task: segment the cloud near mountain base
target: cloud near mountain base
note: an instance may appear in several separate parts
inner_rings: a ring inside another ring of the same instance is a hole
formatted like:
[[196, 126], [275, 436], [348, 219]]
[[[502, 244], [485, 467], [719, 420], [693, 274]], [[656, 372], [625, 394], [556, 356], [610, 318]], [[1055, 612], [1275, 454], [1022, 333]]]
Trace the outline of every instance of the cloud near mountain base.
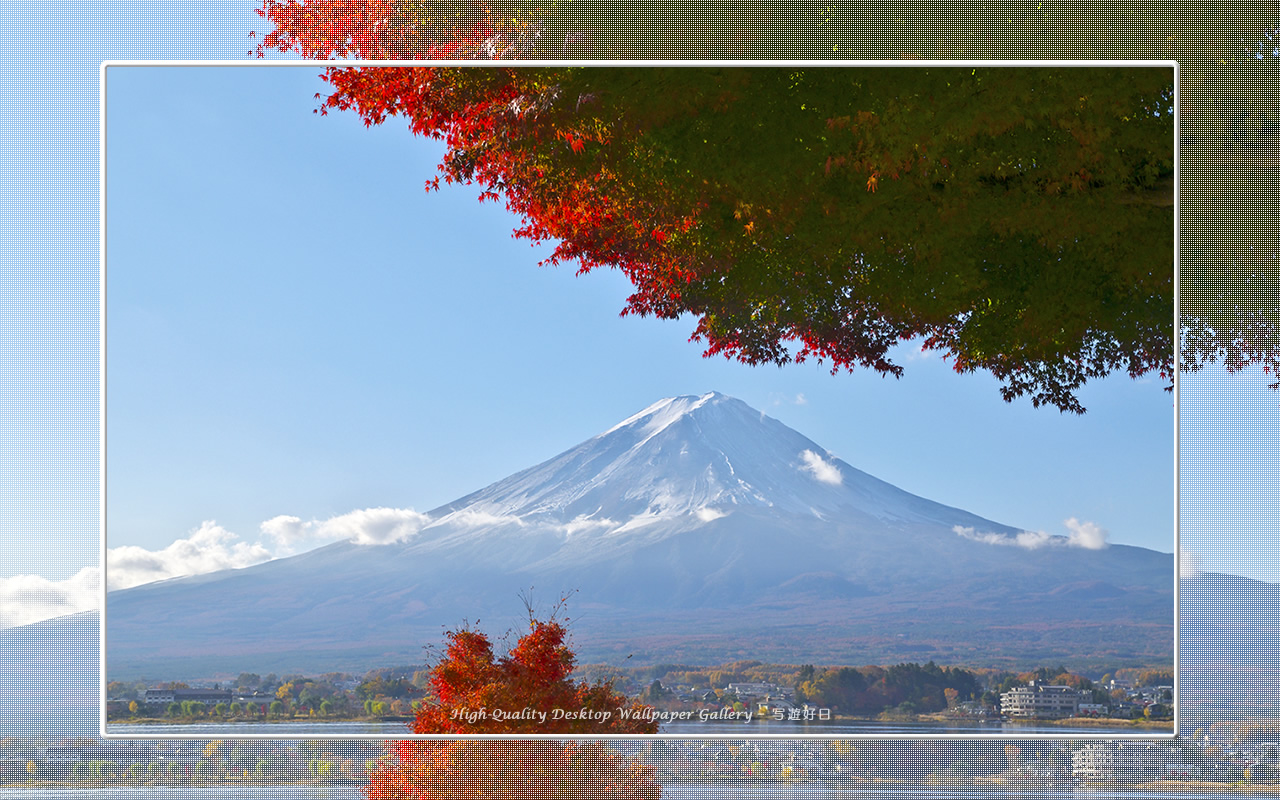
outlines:
[[36, 575], [18, 575], [0, 578], [0, 629], [30, 624], [44, 620], [97, 608], [99, 593], [99, 577], [97, 567], [85, 567], [69, 578], [59, 581]]
[[406, 509], [378, 507], [356, 510], [321, 521], [315, 520], [304, 522], [296, 516], [281, 515], [263, 522], [259, 528], [276, 542], [278, 549], [288, 551], [277, 553], [277, 557], [295, 552], [303, 545], [305, 549], [345, 539], [359, 545], [385, 545], [405, 540], [422, 530], [431, 520], [429, 515]]
[[[158, 551], [131, 544], [107, 550], [108, 590], [118, 590], [167, 579], [247, 567], [344, 539], [362, 545], [382, 545], [402, 541], [419, 532], [430, 520], [429, 516], [412, 510], [380, 507], [357, 510], [321, 521], [305, 522], [296, 516], [280, 515], [260, 524], [265, 541], [248, 542], [211, 519]], [[0, 576], [0, 628], [12, 627], [99, 608], [99, 567], [86, 567], [67, 579], [57, 580], [37, 575]]]
[[179, 539], [162, 549], [154, 551], [138, 546], [123, 546], [109, 549], [107, 553], [107, 570], [108, 590], [121, 589], [169, 578], [251, 566], [275, 558], [271, 551], [260, 543], [239, 541], [240, 537], [208, 519], [185, 538]]
[[994, 545], [1015, 546], [1030, 550], [1046, 547], [1075, 547], [1084, 549], [1097, 550], [1108, 547], [1108, 532], [1090, 521], [1082, 522], [1073, 517], [1063, 521], [1069, 532], [1067, 536], [1049, 534], [1044, 532], [1024, 531], [1011, 535], [993, 532], [978, 532], [972, 527], [956, 525], [951, 529], [959, 536], [975, 541]]

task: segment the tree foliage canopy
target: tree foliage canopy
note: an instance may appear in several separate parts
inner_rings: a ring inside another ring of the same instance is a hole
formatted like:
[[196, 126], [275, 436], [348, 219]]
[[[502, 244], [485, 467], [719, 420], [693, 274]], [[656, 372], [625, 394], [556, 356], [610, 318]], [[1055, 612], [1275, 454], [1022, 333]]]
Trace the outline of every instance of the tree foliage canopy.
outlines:
[[[414, 733], [544, 733], [567, 734], [610, 733], [656, 733], [657, 723], [639, 718], [645, 707], [613, 691], [611, 681], [572, 681], [575, 657], [565, 642], [566, 628], [557, 620], [530, 619], [530, 629], [506, 655], [496, 656], [487, 634], [467, 629], [448, 632], [445, 654], [430, 671], [431, 695], [420, 704], [413, 727]], [[634, 711], [630, 719], [618, 714], [619, 708]], [[479, 717], [468, 712], [484, 711]], [[567, 716], [556, 712], [575, 712]]]
[[662, 793], [650, 769], [611, 750], [601, 740], [565, 742], [546, 740], [468, 740], [443, 743], [420, 741], [393, 742], [394, 764], [385, 764], [374, 773], [365, 792], [369, 800], [503, 800], [516, 797], [559, 799], [598, 798], [602, 800], [657, 800]]
[[988, 370], [1004, 382], [1003, 394], [1082, 412], [1074, 392], [1087, 380], [1122, 369], [1135, 378], [1153, 371], [1170, 378], [1173, 364], [1172, 85], [1169, 70], [1059, 69], [512, 69], [331, 69], [326, 75], [335, 90], [322, 107], [355, 110], [370, 126], [398, 114], [419, 134], [442, 138], [449, 148], [440, 169], [445, 180], [479, 184], [483, 200], [501, 198], [525, 220], [516, 236], [557, 243], [550, 262], [576, 261], [584, 272], [604, 266], [621, 269], [637, 287], [623, 312], [672, 319], [691, 314], [707, 351], [755, 364], [821, 359], [836, 369], [860, 366], [900, 376], [890, 348], [912, 338], [951, 357], [956, 371]]
[[822, 706], [830, 706], [845, 714], [878, 714], [904, 703], [911, 703], [919, 712], [934, 712], [948, 707], [948, 691], [957, 699], [970, 699], [981, 695], [981, 686], [973, 674], [960, 668], [940, 667], [931, 661], [927, 664], [905, 663], [886, 667], [871, 666], [858, 669], [850, 667], [827, 669], [800, 684], [800, 688], [805, 697]]
[[[575, 658], [565, 643], [566, 628], [555, 620], [538, 620], [531, 617], [529, 630], [506, 655], [496, 656], [488, 636], [475, 630], [450, 631], [444, 655], [430, 672], [431, 695], [420, 704], [411, 730], [423, 734], [536, 733], [540, 734], [657, 733], [657, 724], [641, 713], [644, 707], [613, 691], [609, 682], [571, 681]], [[549, 739], [525, 740], [411, 740], [390, 743], [390, 753], [372, 777], [366, 792], [370, 800], [533, 797], [566, 798], [592, 797], [604, 800], [656, 800], [661, 794], [651, 769], [612, 750], [599, 740], [564, 742]], [[624, 718], [618, 709], [627, 709], [637, 716]]]
[[[1180, 369], [1194, 372], [1215, 361], [1234, 373], [1253, 365], [1280, 376], [1280, 207], [1273, 193], [1260, 190], [1259, 177], [1275, 170], [1280, 135], [1280, 107], [1267, 88], [1280, 80], [1277, 16], [1271, 4], [1227, 4], [1201, 16], [1125, 0], [1090, 0], [1069, 4], [996, 4], [979, 8], [904, 7], [899, 3], [820, 4], [804, 8], [778, 3], [649, 3], [643, 7], [558, 0], [496, 0], [484, 4], [461, 0], [265, 0], [259, 11], [273, 28], [259, 39], [259, 56], [278, 50], [318, 58], [520, 58], [915, 59], [1174, 59], [1181, 67], [1180, 143], [1182, 152], [1180, 315], [1177, 337]], [[1156, 182], [1170, 199], [1168, 175]]]

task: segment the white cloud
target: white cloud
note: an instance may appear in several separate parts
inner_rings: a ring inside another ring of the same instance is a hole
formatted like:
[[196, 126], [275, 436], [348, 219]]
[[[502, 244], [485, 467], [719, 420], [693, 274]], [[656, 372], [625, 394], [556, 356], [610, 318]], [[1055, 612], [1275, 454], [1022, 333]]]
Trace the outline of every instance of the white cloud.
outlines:
[[136, 546], [125, 546], [109, 549], [107, 556], [108, 590], [120, 589], [169, 578], [200, 574], [226, 569], [242, 568], [310, 549], [320, 545], [343, 539], [366, 545], [385, 544], [403, 540], [420, 530], [430, 518], [410, 509], [371, 508], [354, 511], [325, 520], [304, 522], [296, 516], [280, 515], [260, 523], [260, 529], [272, 546], [259, 541], [250, 543], [212, 521], [205, 521], [187, 537], [155, 551]]
[[580, 515], [564, 525], [564, 531], [566, 535], [571, 536], [580, 532], [587, 531], [596, 528], [613, 528], [619, 524], [613, 520], [607, 518], [593, 519], [585, 515]]
[[1072, 532], [1068, 536], [1070, 545], [1088, 549], [1105, 549], [1108, 545], [1108, 532], [1090, 522], [1079, 522], [1077, 518], [1073, 517], [1064, 521], [1065, 526]]
[[1053, 535], [1044, 532], [1022, 531], [1013, 536], [994, 532], [979, 533], [972, 527], [956, 525], [952, 530], [958, 535], [971, 540], [993, 545], [1016, 546], [1031, 550], [1049, 546], [1058, 547], [1073, 547], [1096, 550], [1107, 548], [1108, 532], [1090, 522], [1081, 522], [1073, 517], [1063, 522], [1071, 533], [1067, 536]]
[[435, 521], [435, 524], [441, 524], [448, 523], [470, 528], [512, 524], [523, 527], [526, 523], [522, 518], [516, 515], [509, 515], [495, 514], [487, 511], [467, 509], [447, 515]]
[[109, 549], [107, 553], [107, 570], [108, 590], [121, 589], [168, 578], [250, 566], [273, 559], [273, 553], [261, 544], [238, 541], [239, 536], [219, 526], [214, 520], [204, 522], [186, 538], [177, 540], [161, 550], [153, 551], [137, 546], [125, 546]]
[[321, 521], [315, 520], [304, 522], [296, 516], [279, 515], [260, 524], [261, 531], [275, 541], [277, 548], [276, 557], [289, 555], [300, 549], [305, 550], [336, 541], [346, 540], [361, 545], [383, 545], [405, 540], [422, 530], [431, 521], [429, 516], [410, 509], [380, 507], [356, 510]]
[[952, 530], [961, 537], [988, 544], [999, 545], [1010, 545], [1015, 544], [1015, 541], [1006, 535], [992, 532], [982, 533], [977, 533], [973, 527], [955, 525]]
[[1178, 559], [1179, 565], [1179, 577], [1184, 578], [1191, 578], [1198, 577], [1202, 572], [1202, 558], [1197, 554], [1189, 551], [1184, 548], [1180, 548]]
[[44, 620], [98, 608], [99, 597], [99, 570], [95, 567], [85, 567], [68, 579], [56, 581], [37, 575], [18, 575], [0, 578], [0, 628], [31, 624]]
[[698, 509], [694, 512], [698, 519], [705, 523], [727, 516], [727, 513], [721, 510], [708, 507], [703, 507]]
[[316, 523], [303, 523], [301, 519], [295, 516], [280, 515], [260, 523], [260, 530], [275, 541], [278, 549], [291, 553], [300, 543], [311, 537]]
[[1023, 531], [1013, 536], [994, 532], [988, 532], [978, 533], [974, 528], [956, 525], [952, 531], [965, 538], [987, 544], [1006, 546], [1015, 546], [1033, 550], [1049, 545], [1063, 544], [1067, 541], [1065, 537], [1055, 537], [1045, 533], [1037, 532]]
[[[107, 550], [107, 590], [124, 589], [160, 580], [251, 566], [330, 542], [345, 539], [364, 545], [388, 544], [406, 539], [421, 530], [430, 521], [428, 516], [409, 509], [373, 508], [354, 511], [325, 520], [304, 522], [296, 516], [280, 515], [263, 522], [259, 527], [275, 548], [270, 548], [261, 542], [248, 542], [209, 519], [184, 537], [157, 551], [129, 544]], [[88, 566], [70, 578], [59, 582], [37, 575], [22, 575], [0, 578], [0, 628], [23, 625], [98, 607], [98, 568]]]
[[1065, 543], [1064, 537], [1056, 537], [1046, 533], [1042, 532], [1020, 531], [1012, 540], [1013, 544], [1022, 548], [1032, 550], [1051, 545], [1060, 545]]
[[344, 538], [361, 545], [385, 545], [405, 540], [422, 530], [430, 521], [430, 516], [410, 509], [399, 509], [380, 507], [354, 511], [331, 518], [319, 524], [317, 533], [324, 538]]
[[804, 462], [802, 469], [808, 472], [818, 481], [833, 485], [842, 485], [842, 476], [835, 464], [825, 460], [818, 454], [810, 450], [804, 450], [800, 455]]
[[612, 533], [619, 533], [639, 528], [659, 522], [669, 518], [667, 515], [652, 511], [645, 511], [632, 517], [626, 522], [615, 529]]

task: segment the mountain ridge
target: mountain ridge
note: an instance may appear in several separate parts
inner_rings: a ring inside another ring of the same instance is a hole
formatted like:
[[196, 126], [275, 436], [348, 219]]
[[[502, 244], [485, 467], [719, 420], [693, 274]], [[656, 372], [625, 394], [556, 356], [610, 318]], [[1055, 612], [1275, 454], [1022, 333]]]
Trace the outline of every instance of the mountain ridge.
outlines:
[[[881, 660], [919, 651], [920, 642], [959, 657], [981, 646], [1038, 659], [1088, 651], [1172, 658], [1173, 555], [1120, 545], [1092, 549], [1041, 534], [1019, 546], [1021, 530], [901, 490], [842, 461], [808, 438], [736, 399], [715, 392], [662, 400], [556, 456], [432, 510], [419, 533], [388, 545], [340, 543], [254, 567], [151, 584], [108, 594], [108, 669], [143, 669], [147, 664], [272, 659], [286, 652], [327, 662], [414, 653], [437, 631], [466, 619], [510, 614], [516, 594], [533, 586], [556, 597], [575, 590], [580, 610], [577, 638], [584, 659], [627, 651], [663, 662], [669, 653], [712, 662], [740, 649], [803, 661], [860, 650]], [[203, 630], [242, 629], [234, 648], [219, 648]]]

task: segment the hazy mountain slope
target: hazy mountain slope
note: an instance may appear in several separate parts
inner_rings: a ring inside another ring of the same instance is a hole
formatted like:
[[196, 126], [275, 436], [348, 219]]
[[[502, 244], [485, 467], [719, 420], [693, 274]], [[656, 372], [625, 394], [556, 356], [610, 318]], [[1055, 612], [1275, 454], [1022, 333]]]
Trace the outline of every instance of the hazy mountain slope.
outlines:
[[93, 731], [97, 729], [99, 714], [99, 684], [98, 613], [88, 612], [0, 630], [0, 740], [6, 736], [27, 736], [64, 731]]
[[[1280, 637], [1260, 622], [1280, 617], [1280, 586], [1233, 576], [1206, 574], [1181, 580], [1182, 599], [1180, 637], [1182, 646], [1180, 684], [1184, 725], [1189, 731], [1219, 720], [1280, 717]], [[92, 735], [97, 729], [98, 616], [89, 612], [0, 631], [0, 736], [50, 734], [57, 736]], [[812, 591], [839, 594], [842, 585], [833, 577], [815, 577], [809, 582]], [[702, 634], [694, 630], [684, 638], [696, 641]], [[591, 611], [582, 611], [584, 621], [590, 619]]]

